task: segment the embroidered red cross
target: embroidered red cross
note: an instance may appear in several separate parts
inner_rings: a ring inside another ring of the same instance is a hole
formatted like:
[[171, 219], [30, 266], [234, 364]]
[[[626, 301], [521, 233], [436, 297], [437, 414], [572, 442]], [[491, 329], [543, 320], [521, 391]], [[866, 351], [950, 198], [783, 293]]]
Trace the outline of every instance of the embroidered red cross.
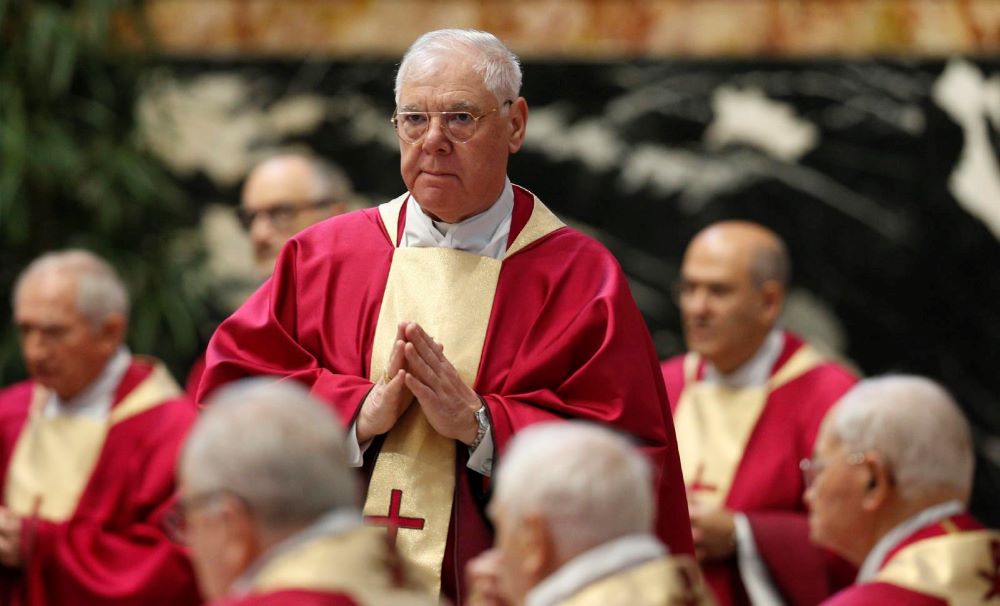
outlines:
[[688, 484], [688, 490], [694, 492], [714, 492], [719, 488], [715, 485], [709, 484], [702, 482], [704, 471], [704, 465], [703, 463], [698, 466], [694, 479]]
[[396, 489], [391, 490], [390, 503], [388, 515], [384, 516], [364, 516], [365, 522], [371, 525], [388, 527], [388, 537], [391, 545], [395, 545], [398, 531], [399, 528], [415, 529], [420, 530], [424, 529], [425, 519], [416, 518], [402, 517], [400, 514], [402, 495], [402, 490]]
[[996, 598], [1000, 598], [1000, 541], [994, 540], [990, 543], [992, 559], [992, 565], [993, 569], [992, 573], [985, 571], [978, 571], [979, 576], [986, 580], [990, 585], [989, 589], [982, 599], [982, 602], [986, 602]]

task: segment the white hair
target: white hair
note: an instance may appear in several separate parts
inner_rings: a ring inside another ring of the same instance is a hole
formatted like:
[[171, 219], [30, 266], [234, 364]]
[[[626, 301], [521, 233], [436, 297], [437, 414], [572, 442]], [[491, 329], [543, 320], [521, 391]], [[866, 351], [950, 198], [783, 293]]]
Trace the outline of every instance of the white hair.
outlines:
[[408, 78], [422, 76], [434, 69], [443, 59], [458, 56], [475, 58], [474, 69], [482, 76], [485, 87], [495, 96], [503, 111], [507, 110], [505, 102], [515, 100], [519, 95], [522, 82], [521, 66], [517, 56], [504, 45], [497, 37], [490, 33], [471, 29], [441, 29], [424, 34], [413, 43], [403, 57], [395, 81], [395, 98], [397, 105], [403, 83]]
[[96, 330], [113, 314], [120, 314], [127, 319], [129, 311], [129, 299], [127, 291], [118, 273], [103, 259], [92, 252], [80, 249], [69, 249], [46, 253], [31, 262], [21, 273], [16, 281], [12, 298], [15, 303], [22, 287], [29, 279], [48, 274], [63, 274], [69, 279], [76, 279], [76, 309]]
[[952, 488], [968, 495], [972, 485], [974, 458], [970, 428], [956, 402], [942, 386], [927, 378], [903, 375], [891, 375], [861, 381], [838, 402], [831, 412], [827, 424], [848, 451], [862, 452], [872, 450], [884, 456], [904, 499], [918, 498], [937, 489]]
[[602, 427], [578, 421], [536, 424], [518, 433], [500, 463], [493, 501], [516, 523], [528, 514], [543, 515], [551, 530], [557, 553], [563, 560], [624, 535], [651, 532], [655, 510], [649, 464], [626, 438]]
[[332, 509], [358, 506], [359, 486], [353, 470], [348, 467], [343, 432], [332, 412], [312, 398], [303, 386], [288, 381], [278, 382], [271, 377], [241, 380], [226, 387], [212, 399], [187, 439], [179, 464], [181, 481], [193, 493], [225, 491], [244, 499], [259, 524], [272, 529], [305, 526]]

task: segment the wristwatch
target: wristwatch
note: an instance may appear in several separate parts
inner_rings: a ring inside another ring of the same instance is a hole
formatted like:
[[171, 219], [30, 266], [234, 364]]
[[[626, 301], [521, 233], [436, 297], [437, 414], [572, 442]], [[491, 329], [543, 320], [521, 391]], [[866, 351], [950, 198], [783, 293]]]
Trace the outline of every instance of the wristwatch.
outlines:
[[475, 438], [469, 446], [470, 453], [471, 452], [475, 451], [490, 430], [491, 424], [488, 412], [486, 406], [484, 405], [474, 412], [478, 426]]

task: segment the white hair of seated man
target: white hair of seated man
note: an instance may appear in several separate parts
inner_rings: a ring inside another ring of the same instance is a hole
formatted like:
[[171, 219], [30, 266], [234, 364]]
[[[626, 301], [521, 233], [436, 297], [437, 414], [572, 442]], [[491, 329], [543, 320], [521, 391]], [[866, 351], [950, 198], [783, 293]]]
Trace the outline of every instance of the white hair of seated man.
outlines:
[[229, 492], [244, 500], [258, 525], [275, 530], [306, 526], [327, 512], [342, 507], [358, 507], [360, 494], [357, 478], [347, 463], [343, 431], [330, 410], [311, 397], [306, 389], [292, 382], [277, 382], [272, 378], [255, 378], [234, 383], [221, 390], [204, 412], [188, 438], [181, 457], [180, 470], [185, 488], [192, 493]]
[[401, 87], [407, 78], [421, 76], [433, 70], [442, 58], [470, 54], [478, 59], [477, 71], [482, 74], [485, 87], [496, 96], [502, 113], [507, 111], [507, 102], [518, 98], [522, 82], [522, 72], [518, 58], [493, 34], [475, 30], [443, 29], [424, 34], [413, 43], [402, 59], [395, 81], [395, 97], [398, 104]]
[[933, 381], [919, 376], [889, 375], [862, 381], [840, 400], [833, 410], [825, 428], [842, 442], [845, 452], [876, 451], [884, 457], [893, 474], [901, 497], [905, 499], [917, 499], [942, 489], [950, 489], [967, 496], [971, 490], [974, 467], [974, 459], [970, 428], [956, 402], [945, 389]]
[[68, 249], [43, 254], [28, 265], [17, 278], [13, 291], [12, 302], [16, 302], [22, 287], [29, 279], [51, 273], [56, 274], [60, 273], [77, 280], [76, 309], [95, 328], [100, 327], [111, 315], [118, 314], [127, 319], [129, 311], [129, 299], [127, 289], [116, 271], [106, 261], [90, 251], [79, 249]]
[[563, 562], [604, 543], [624, 536], [651, 532], [655, 513], [650, 467], [643, 455], [623, 436], [598, 426], [582, 422], [556, 422], [530, 426], [516, 435], [500, 465], [493, 499], [496, 506], [502, 507], [510, 520], [522, 519], [525, 515], [542, 515], [550, 530], [557, 556]]

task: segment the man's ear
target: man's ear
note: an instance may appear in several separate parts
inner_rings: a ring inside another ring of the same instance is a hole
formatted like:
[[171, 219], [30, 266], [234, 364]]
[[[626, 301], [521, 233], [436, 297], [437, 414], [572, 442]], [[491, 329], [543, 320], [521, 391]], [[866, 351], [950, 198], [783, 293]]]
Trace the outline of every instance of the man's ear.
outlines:
[[536, 514], [527, 514], [522, 521], [522, 535], [526, 543], [525, 548], [522, 552], [526, 555], [522, 564], [522, 570], [530, 582], [528, 586], [533, 586], [545, 578], [558, 567], [558, 555], [546, 520], [543, 516]]
[[760, 289], [764, 319], [768, 325], [772, 325], [778, 320], [783, 308], [785, 297], [785, 288], [781, 283], [775, 280], [768, 280], [762, 285]]
[[112, 353], [124, 342], [127, 325], [127, 320], [123, 314], [119, 313], [112, 313], [103, 321], [98, 331], [98, 335], [100, 342], [104, 344], [109, 353]]
[[510, 128], [510, 133], [508, 141], [509, 153], [516, 153], [522, 147], [526, 134], [526, 125], [528, 117], [528, 107], [526, 101], [523, 97], [519, 97], [513, 101], [509, 109], [508, 120]]
[[862, 508], [866, 511], [875, 511], [881, 508], [893, 497], [896, 489], [894, 479], [886, 462], [880, 454], [874, 453], [866, 456], [865, 465], [869, 472], [865, 495], [862, 501]]
[[226, 569], [237, 574], [251, 565], [261, 552], [260, 537], [257, 531], [252, 516], [243, 504], [235, 499], [226, 498], [218, 505], [221, 509], [219, 523], [223, 525], [225, 540], [225, 546], [221, 556]]

